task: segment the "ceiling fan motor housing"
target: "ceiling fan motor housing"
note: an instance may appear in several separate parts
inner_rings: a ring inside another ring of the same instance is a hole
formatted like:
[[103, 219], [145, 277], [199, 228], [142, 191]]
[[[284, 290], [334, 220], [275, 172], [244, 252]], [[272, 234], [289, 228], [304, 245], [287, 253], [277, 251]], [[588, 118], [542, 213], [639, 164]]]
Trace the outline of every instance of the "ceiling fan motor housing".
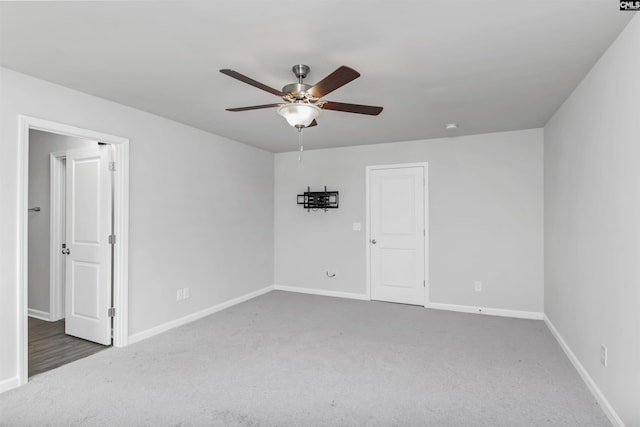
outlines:
[[294, 98], [299, 99], [304, 99], [306, 94], [308, 90], [312, 88], [312, 86], [307, 84], [301, 83], [293, 83], [284, 86], [282, 90], [285, 94], [291, 94]]
[[292, 71], [298, 79], [299, 82], [285, 85], [281, 91], [288, 95], [287, 98], [292, 98], [296, 100], [302, 100], [308, 98], [307, 91], [313, 87], [307, 84], [303, 84], [303, 79], [307, 76], [310, 70], [309, 66], [302, 64], [297, 64], [292, 67]]

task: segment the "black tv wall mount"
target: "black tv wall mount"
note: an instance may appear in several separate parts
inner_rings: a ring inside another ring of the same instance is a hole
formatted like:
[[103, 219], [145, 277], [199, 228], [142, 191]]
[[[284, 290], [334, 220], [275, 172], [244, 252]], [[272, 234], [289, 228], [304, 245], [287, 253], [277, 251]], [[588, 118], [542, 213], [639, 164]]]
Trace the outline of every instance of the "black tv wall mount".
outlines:
[[328, 191], [326, 185], [323, 191], [318, 191], [312, 192], [308, 186], [307, 191], [302, 194], [297, 194], [297, 204], [302, 205], [309, 212], [312, 210], [322, 210], [326, 212], [329, 209], [337, 209], [339, 206], [339, 191]]

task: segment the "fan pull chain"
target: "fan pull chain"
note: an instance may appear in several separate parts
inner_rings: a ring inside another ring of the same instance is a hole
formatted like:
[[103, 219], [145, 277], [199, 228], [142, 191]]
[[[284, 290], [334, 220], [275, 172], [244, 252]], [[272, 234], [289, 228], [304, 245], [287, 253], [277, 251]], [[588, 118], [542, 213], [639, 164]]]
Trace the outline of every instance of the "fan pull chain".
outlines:
[[302, 158], [302, 152], [304, 151], [303, 146], [303, 140], [302, 131], [302, 127], [298, 127], [298, 132], [299, 136], [298, 138], [299, 142], [299, 146], [298, 161], [301, 162]]

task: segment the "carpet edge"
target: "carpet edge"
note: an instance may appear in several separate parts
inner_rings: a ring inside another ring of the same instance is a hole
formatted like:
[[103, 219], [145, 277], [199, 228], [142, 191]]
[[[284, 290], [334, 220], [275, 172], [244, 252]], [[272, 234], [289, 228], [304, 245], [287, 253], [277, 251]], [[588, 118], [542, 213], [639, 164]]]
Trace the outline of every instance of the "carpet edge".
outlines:
[[593, 395], [607, 417], [612, 424], [617, 427], [625, 427], [624, 423], [613, 408], [587, 371], [560, 334], [546, 314], [544, 314], [543, 320], [552, 334], [574, 367], [577, 371], [589, 390]]

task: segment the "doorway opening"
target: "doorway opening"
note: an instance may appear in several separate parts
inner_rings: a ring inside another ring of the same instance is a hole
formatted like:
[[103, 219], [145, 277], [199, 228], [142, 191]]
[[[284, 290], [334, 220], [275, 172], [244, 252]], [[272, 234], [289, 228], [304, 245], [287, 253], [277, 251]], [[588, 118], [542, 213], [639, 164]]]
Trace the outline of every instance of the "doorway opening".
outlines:
[[21, 216], [19, 262], [20, 266], [19, 303], [19, 384], [25, 384], [30, 376], [92, 354], [110, 345], [121, 347], [127, 346], [128, 330], [128, 139], [25, 116], [21, 116], [21, 160], [19, 165], [21, 174], [21, 206], [25, 212]]
[[[111, 205], [110, 176], [102, 189], [92, 181], [97, 177], [90, 169], [98, 169], [101, 165], [93, 160], [113, 156], [108, 147], [97, 141], [29, 129], [28, 287], [28, 377], [33, 376], [96, 353], [111, 345], [111, 319], [106, 319], [99, 325], [100, 313], [88, 314], [94, 307], [100, 307], [102, 298], [106, 295], [110, 307], [112, 295], [110, 277], [104, 277], [105, 283], [94, 283], [104, 287], [104, 296], [92, 289], [93, 281], [81, 278], [80, 289], [74, 289], [71, 277], [75, 275], [77, 256], [71, 257], [71, 242], [84, 236], [71, 237], [70, 232], [79, 225], [81, 234], [85, 234], [85, 244], [96, 247], [100, 240], [86, 234], [95, 234], [96, 217], [102, 217], [107, 224], [111, 223]], [[71, 309], [73, 305], [77, 306], [73, 311], [82, 311], [92, 317], [88, 321], [104, 329], [102, 340], [98, 331], [82, 336], [73, 328], [77, 321]], [[111, 272], [112, 260], [107, 248], [104, 259], [84, 259], [86, 268], [86, 261], [99, 261], [93, 265], [105, 270], [106, 276]], [[84, 161], [84, 173], [76, 174], [66, 168], [68, 154], [72, 159], [72, 169], [79, 161]], [[73, 293], [84, 295], [74, 301]], [[74, 210], [78, 211], [80, 218], [74, 218]], [[102, 191], [108, 197], [99, 197]], [[70, 297], [69, 303], [65, 303], [65, 297]], [[88, 226], [94, 230], [81, 230]], [[87, 241], [86, 236], [95, 242]], [[108, 169], [106, 161], [103, 168]]]
[[429, 262], [428, 247], [428, 163], [410, 163], [405, 164], [370, 166], [366, 168], [367, 274], [367, 288], [369, 299], [397, 303], [425, 306], [429, 302], [428, 273]]

